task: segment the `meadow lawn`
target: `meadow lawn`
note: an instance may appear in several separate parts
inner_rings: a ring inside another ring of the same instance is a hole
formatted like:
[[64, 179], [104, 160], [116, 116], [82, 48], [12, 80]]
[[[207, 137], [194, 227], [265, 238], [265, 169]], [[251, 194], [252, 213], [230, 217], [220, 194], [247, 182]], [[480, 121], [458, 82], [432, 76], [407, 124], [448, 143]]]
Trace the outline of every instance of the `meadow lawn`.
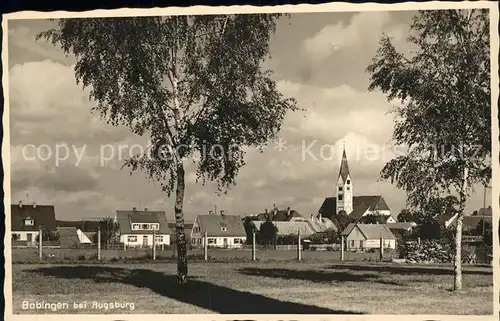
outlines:
[[[46, 313], [69, 314], [77, 313], [122, 314], [176, 314], [199, 313], [252, 314], [452, 314], [487, 315], [493, 312], [493, 275], [491, 267], [464, 267], [463, 283], [464, 289], [459, 292], [452, 292], [453, 273], [451, 266], [429, 266], [389, 263], [321, 261], [306, 260], [301, 262], [287, 261], [268, 261], [237, 263], [190, 262], [189, 267], [189, 284], [180, 288], [176, 283], [176, 263], [150, 263], [106, 264], [102, 263], [86, 264], [12, 264], [13, 293], [13, 313]], [[23, 309], [23, 302], [69, 303], [57, 311]], [[106, 303], [130, 303], [127, 307], [116, 309], [92, 306], [93, 302]], [[74, 309], [74, 302], [83, 304], [78, 309]]]

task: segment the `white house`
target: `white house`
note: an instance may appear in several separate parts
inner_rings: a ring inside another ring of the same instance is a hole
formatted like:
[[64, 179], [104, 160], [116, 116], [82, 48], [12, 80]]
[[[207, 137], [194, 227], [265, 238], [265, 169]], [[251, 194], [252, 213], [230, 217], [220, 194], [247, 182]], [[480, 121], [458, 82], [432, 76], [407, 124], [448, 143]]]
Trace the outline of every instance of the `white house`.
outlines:
[[197, 216], [194, 222], [190, 237], [192, 246], [197, 247], [203, 247], [205, 232], [207, 235], [207, 247], [230, 248], [240, 248], [246, 242], [246, 234], [241, 217], [233, 215], [226, 215], [222, 210], [220, 215], [216, 214], [200, 215]]
[[33, 246], [37, 244], [36, 239], [39, 233], [39, 229], [41, 228], [45, 231], [55, 231], [56, 227], [55, 210], [53, 205], [37, 205], [35, 201], [31, 204], [24, 204], [21, 200], [19, 203], [11, 206], [11, 225], [12, 237], [17, 241], [24, 243], [28, 246]]
[[166, 216], [164, 211], [150, 211], [146, 208], [142, 212], [134, 208], [131, 210], [117, 210], [116, 213], [115, 220], [119, 225], [119, 235], [120, 243], [124, 243], [128, 247], [153, 247], [153, 234], [156, 238], [156, 245], [170, 245], [170, 231]]
[[350, 223], [342, 233], [346, 241], [346, 249], [363, 249], [380, 248], [380, 238], [382, 238], [384, 248], [396, 249], [396, 238], [387, 225], [383, 224], [362, 224]]

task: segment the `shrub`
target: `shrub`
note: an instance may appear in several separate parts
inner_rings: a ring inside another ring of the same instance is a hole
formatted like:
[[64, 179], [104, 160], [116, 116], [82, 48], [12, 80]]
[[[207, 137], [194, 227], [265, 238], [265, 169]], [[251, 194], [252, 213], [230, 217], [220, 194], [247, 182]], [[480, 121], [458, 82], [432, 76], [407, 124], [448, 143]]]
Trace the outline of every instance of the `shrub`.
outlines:
[[415, 241], [409, 241], [403, 244], [399, 249], [399, 257], [404, 258], [411, 263], [448, 263], [453, 261], [453, 252], [451, 246], [448, 242], [444, 242], [440, 240], [423, 240], [419, 243]]

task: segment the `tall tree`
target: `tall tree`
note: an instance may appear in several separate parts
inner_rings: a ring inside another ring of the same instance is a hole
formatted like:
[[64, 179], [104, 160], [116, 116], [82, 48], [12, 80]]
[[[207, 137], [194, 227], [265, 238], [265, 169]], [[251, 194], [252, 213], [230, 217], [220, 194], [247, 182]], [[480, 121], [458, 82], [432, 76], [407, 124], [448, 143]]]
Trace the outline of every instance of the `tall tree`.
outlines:
[[406, 209], [402, 209], [400, 213], [397, 216], [398, 223], [399, 222], [414, 222], [415, 219], [412, 212], [410, 210]]
[[132, 171], [143, 170], [150, 179], [159, 182], [168, 196], [175, 192], [175, 212], [178, 261], [178, 280], [180, 284], [186, 283], [188, 272], [184, 228], [183, 207], [185, 191], [185, 167], [187, 162], [197, 162], [197, 177], [204, 184], [207, 180], [216, 182], [220, 192], [226, 192], [234, 183], [239, 170], [244, 164], [245, 146], [261, 146], [277, 136], [286, 112], [297, 109], [295, 101], [279, 93], [275, 82], [270, 78], [271, 71], [262, 69], [261, 64], [269, 55], [269, 42], [280, 14], [239, 14], [235, 15], [216, 15], [73, 19], [60, 19], [56, 28], [40, 33], [37, 38], [43, 38], [61, 46], [65, 53], [73, 53], [76, 58], [75, 71], [77, 82], [91, 89], [90, 98], [97, 103], [94, 108], [109, 124], [128, 126], [134, 134], [150, 136], [151, 145], [145, 152], [127, 160], [124, 165]]
[[341, 233], [350, 223], [354, 223], [356, 221], [345, 212], [347, 211], [342, 210], [332, 217], [332, 221], [335, 225], [337, 227], [338, 233]]
[[415, 15], [408, 40], [416, 50], [410, 54], [405, 55], [397, 51], [390, 38], [384, 35], [381, 39], [377, 53], [367, 69], [371, 77], [370, 90], [380, 90], [388, 95], [388, 101], [399, 103], [394, 107], [395, 125], [393, 136], [396, 144], [407, 147], [407, 153], [392, 160], [383, 168], [381, 175], [383, 179], [388, 179], [407, 192], [410, 206], [424, 207], [428, 201], [444, 194], [458, 193], [458, 213], [455, 238], [454, 289], [462, 289], [461, 254], [461, 244], [464, 209], [475, 184], [489, 182], [491, 175], [491, 120], [489, 11], [481, 9], [463, 10], [442, 10], [422, 11]]
[[278, 229], [271, 220], [267, 220], [261, 224], [260, 227], [258, 234], [259, 242], [264, 245], [268, 245], [276, 239], [278, 233]]
[[[98, 227], [100, 231], [100, 242], [105, 245], [110, 243], [114, 241], [118, 234], [119, 230], [119, 226], [117, 222], [115, 222], [113, 218], [112, 218], [106, 217], [108, 218], [102, 218], [98, 223]], [[98, 236], [96, 232], [93, 236], [93, 242], [96, 243], [98, 242]]]

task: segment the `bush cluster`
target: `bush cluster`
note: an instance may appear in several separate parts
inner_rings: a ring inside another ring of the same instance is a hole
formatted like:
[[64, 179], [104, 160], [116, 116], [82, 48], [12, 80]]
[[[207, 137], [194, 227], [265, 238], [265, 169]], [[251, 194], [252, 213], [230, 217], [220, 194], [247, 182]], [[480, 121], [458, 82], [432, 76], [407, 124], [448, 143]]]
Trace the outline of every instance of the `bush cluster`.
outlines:
[[399, 249], [399, 257], [406, 259], [407, 262], [412, 263], [448, 263], [453, 261], [453, 253], [452, 249], [451, 244], [437, 240], [423, 240], [419, 243], [416, 241], [409, 241], [402, 244]]

